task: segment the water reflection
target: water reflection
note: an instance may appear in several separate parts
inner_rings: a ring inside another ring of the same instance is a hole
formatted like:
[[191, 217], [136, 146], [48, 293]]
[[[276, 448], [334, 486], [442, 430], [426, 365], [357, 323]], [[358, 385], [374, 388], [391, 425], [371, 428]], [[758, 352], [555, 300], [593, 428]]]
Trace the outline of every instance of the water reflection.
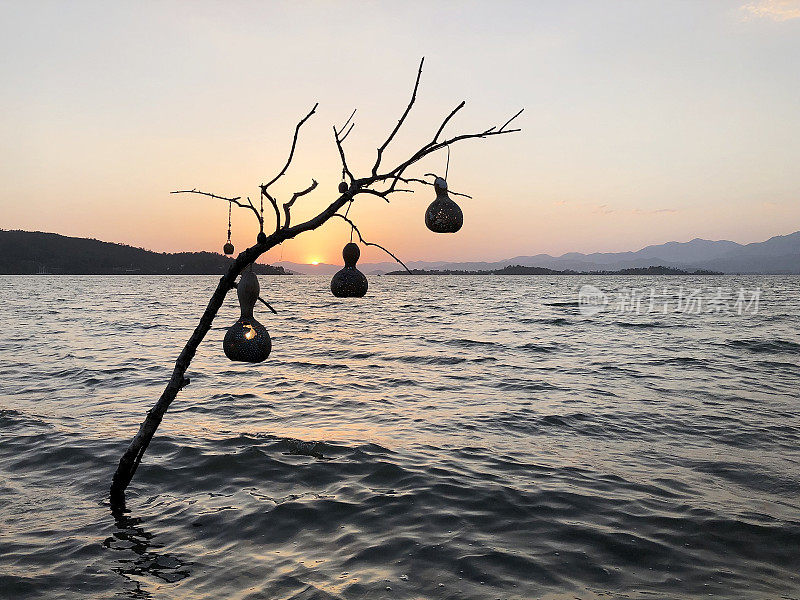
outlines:
[[125, 597], [141, 599], [154, 598], [149, 592], [141, 588], [148, 583], [142, 580], [148, 577], [155, 577], [167, 583], [174, 583], [188, 577], [191, 573], [188, 567], [193, 564], [170, 552], [158, 552], [162, 545], [155, 541], [155, 535], [143, 528], [143, 518], [130, 516], [130, 511], [123, 505], [110, 504], [111, 511], [117, 530], [103, 541], [103, 547], [121, 554], [116, 559], [118, 566], [111, 569], [135, 587], [118, 593], [116, 597]]

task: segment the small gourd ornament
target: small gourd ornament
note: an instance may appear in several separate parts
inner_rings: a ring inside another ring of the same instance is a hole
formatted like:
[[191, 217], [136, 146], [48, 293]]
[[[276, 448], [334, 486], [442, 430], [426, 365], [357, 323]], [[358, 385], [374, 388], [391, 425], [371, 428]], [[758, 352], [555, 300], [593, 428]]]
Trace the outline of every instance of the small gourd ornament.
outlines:
[[446, 180], [440, 177], [436, 177], [433, 185], [436, 193], [436, 198], [428, 207], [425, 214], [425, 223], [428, 229], [437, 233], [454, 233], [460, 230], [463, 224], [463, 214], [461, 209], [456, 202], [449, 198], [447, 191], [447, 184]]
[[228, 228], [227, 235], [227, 241], [223, 247], [223, 251], [225, 255], [232, 255], [234, 252], [234, 246], [231, 242], [231, 213], [232, 203], [229, 202]]
[[223, 343], [223, 348], [226, 356], [233, 361], [256, 363], [264, 361], [271, 352], [271, 340], [267, 329], [254, 318], [253, 310], [260, 293], [260, 286], [257, 278], [251, 267], [243, 273], [237, 286], [237, 293], [240, 305], [241, 314], [239, 319], [226, 332]]
[[334, 296], [339, 297], [363, 297], [366, 293], [368, 289], [368, 282], [366, 276], [356, 268], [356, 264], [360, 256], [360, 250], [357, 244], [350, 242], [344, 246], [342, 254], [345, 264], [344, 268], [337, 272], [332, 278], [330, 287]]

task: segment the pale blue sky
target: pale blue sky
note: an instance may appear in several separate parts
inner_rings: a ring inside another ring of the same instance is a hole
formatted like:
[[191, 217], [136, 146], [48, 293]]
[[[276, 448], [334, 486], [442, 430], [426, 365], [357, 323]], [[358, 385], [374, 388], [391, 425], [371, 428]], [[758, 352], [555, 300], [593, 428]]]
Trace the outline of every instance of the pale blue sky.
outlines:
[[[750, 242], [800, 229], [800, 1], [741, 1], [659, 2], [257, 2], [0, 2], [0, 184], [0, 227], [45, 230], [135, 244], [159, 250], [219, 250], [226, 232], [226, 206], [212, 200], [168, 195], [169, 190], [196, 186], [223, 194], [250, 194], [282, 163], [295, 122], [318, 100], [321, 106], [304, 135], [283, 193], [304, 187], [315, 176], [321, 188], [299, 208], [305, 216], [330, 202], [340, 171], [329, 128], [357, 106], [356, 129], [347, 143], [353, 165], [364, 168], [406, 104], [419, 58], [426, 57], [419, 104], [397, 146], [397, 158], [427, 138], [450, 109], [464, 98], [468, 104], [450, 130], [472, 129], [501, 122], [523, 106], [523, 133], [453, 148], [449, 184], [476, 197], [463, 203], [465, 227], [457, 236], [434, 236], [423, 227], [422, 216], [433, 195], [426, 189], [385, 206], [367, 198], [352, 212], [366, 235], [384, 242], [408, 259], [497, 259], [527, 253], [634, 249], [650, 243], [705, 237]], [[280, 252], [289, 260], [337, 260], [346, 231], [338, 224], [288, 244]], [[241, 247], [255, 235], [245, 213], [234, 217], [234, 240]], [[442, 170], [444, 156], [419, 168]]]

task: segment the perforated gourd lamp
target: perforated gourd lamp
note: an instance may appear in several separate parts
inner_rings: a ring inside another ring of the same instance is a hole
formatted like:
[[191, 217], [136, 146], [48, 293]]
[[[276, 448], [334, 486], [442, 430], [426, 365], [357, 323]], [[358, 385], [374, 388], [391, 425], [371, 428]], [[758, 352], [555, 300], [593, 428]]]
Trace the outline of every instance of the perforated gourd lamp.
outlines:
[[436, 193], [436, 198], [428, 207], [425, 214], [425, 225], [432, 231], [438, 233], [454, 233], [460, 230], [463, 224], [463, 214], [458, 204], [449, 198], [447, 191], [447, 184], [446, 180], [440, 177], [436, 177], [434, 184], [434, 189]]
[[331, 281], [331, 290], [334, 296], [339, 297], [363, 297], [366, 293], [368, 289], [368, 282], [366, 276], [356, 268], [356, 264], [360, 256], [360, 250], [357, 244], [351, 242], [345, 245], [342, 254], [345, 264], [344, 268], [337, 272], [333, 277]]
[[268, 356], [271, 350], [271, 340], [268, 332], [265, 327], [256, 320], [253, 315], [253, 310], [260, 293], [260, 286], [252, 267], [243, 273], [237, 287], [237, 292], [241, 313], [240, 318], [227, 330], [223, 343], [223, 348], [226, 355], [230, 360], [235, 361], [258, 363], [264, 361]]

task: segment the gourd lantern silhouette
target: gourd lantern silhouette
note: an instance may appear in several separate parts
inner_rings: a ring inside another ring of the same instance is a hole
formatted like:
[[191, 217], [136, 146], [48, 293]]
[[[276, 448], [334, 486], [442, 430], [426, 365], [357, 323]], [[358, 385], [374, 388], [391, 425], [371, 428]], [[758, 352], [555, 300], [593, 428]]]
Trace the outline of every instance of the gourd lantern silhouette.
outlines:
[[363, 297], [366, 293], [368, 289], [368, 281], [364, 274], [356, 268], [356, 264], [360, 256], [360, 250], [356, 243], [351, 242], [345, 245], [342, 254], [345, 264], [344, 268], [337, 272], [333, 277], [331, 281], [331, 290], [334, 296], [339, 297]]
[[251, 269], [243, 273], [237, 287], [237, 293], [240, 305], [241, 315], [234, 325], [226, 332], [223, 343], [223, 348], [226, 355], [230, 360], [235, 361], [258, 363], [264, 361], [268, 356], [271, 350], [271, 340], [268, 332], [265, 327], [256, 320], [253, 315], [253, 310], [260, 293], [259, 281]]
[[432, 231], [438, 233], [454, 233], [460, 230], [463, 224], [463, 214], [458, 204], [449, 198], [447, 191], [447, 182], [442, 177], [436, 177], [434, 184], [434, 189], [436, 193], [436, 198], [428, 207], [425, 214], [425, 225]]
[[225, 255], [232, 255], [234, 252], [234, 245], [229, 241], [225, 243], [223, 247], [223, 251]]
[[347, 192], [348, 190], [348, 184], [343, 181], [339, 183], [338, 188], [339, 193], [343, 194]]

